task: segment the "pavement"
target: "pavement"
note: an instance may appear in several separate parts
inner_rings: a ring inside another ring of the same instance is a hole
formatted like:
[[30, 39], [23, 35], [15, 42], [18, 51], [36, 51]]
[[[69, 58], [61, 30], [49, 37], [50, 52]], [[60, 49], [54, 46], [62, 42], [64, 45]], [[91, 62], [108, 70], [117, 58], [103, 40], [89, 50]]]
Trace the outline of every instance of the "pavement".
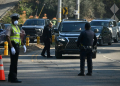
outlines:
[[6, 13], [10, 10], [14, 8], [14, 7], [18, 2], [19, 1], [21, 0], [0, 0], [0, 19], [4, 16], [5, 16]]
[[[99, 46], [98, 47], [97, 59], [93, 59], [93, 75], [91, 76], [77, 76], [77, 75], [80, 71], [79, 65], [80, 65], [79, 55], [66, 55], [68, 54], [62, 55], [66, 58], [64, 59], [56, 59], [54, 53], [55, 51], [53, 46], [51, 49], [51, 54], [53, 57], [54, 58], [50, 58], [42, 57], [40, 54], [42, 49], [37, 50], [37, 49], [27, 53], [19, 56], [18, 65], [18, 79], [22, 80], [22, 83], [10, 83], [6, 81], [5, 82], [1, 81], [3, 82], [0, 81], [0, 86], [120, 86], [120, 52], [120, 43], [114, 43], [110, 46], [107, 45]], [[6, 80], [8, 79], [9, 68], [10, 62], [9, 56], [3, 56], [4, 68]], [[85, 73], [87, 73], [87, 64], [85, 64]]]

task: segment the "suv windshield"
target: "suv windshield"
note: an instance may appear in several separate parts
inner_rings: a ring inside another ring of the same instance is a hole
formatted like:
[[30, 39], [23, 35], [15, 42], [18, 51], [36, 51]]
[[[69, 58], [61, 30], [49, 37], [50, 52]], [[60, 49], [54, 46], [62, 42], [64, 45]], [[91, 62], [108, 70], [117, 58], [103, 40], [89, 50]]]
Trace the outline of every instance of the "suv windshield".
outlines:
[[90, 25], [91, 23], [91, 26], [104, 26], [109, 27], [109, 22], [107, 21], [91, 21]]
[[98, 29], [98, 33], [101, 33], [102, 29], [102, 27], [91, 27], [91, 29], [94, 33], [94, 29]]
[[60, 27], [59, 28], [60, 31], [63, 32], [77, 32], [85, 30], [84, 28], [86, 23], [87, 22], [73, 22], [71, 23], [62, 23]]
[[28, 20], [23, 24], [26, 25], [44, 25], [44, 20]]

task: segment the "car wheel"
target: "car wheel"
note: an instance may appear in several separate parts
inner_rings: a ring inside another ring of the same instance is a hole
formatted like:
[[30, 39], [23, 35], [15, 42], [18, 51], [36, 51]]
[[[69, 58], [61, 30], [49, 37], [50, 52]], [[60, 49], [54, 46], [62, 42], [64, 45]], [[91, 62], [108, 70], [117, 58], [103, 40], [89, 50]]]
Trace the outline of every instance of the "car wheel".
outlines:
[[113, 39], [115, 40], [113, 41], [117, 43], [119, 38], [118, 39], [118, 35], [116, 35], [116, 39]]
[[55, 51], [55, 55], [57, 59], [62, 59], [62, 53], [60, 52]]
[[112, 37], [110, 41], [108, 44], [108, 45], [112, 45]]
[[102, 46], [103, 44], [103, 38], [102, 40], [101, 38], [100, 43], [99, 45]]

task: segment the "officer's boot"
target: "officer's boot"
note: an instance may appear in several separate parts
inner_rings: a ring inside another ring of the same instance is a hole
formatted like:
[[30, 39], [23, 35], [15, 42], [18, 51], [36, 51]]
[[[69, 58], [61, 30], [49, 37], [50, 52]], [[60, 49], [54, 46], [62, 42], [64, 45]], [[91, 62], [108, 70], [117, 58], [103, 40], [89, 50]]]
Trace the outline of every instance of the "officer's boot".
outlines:
[[45, 54], [45, 50], [44, 48], [41, 54], [41, 56], [46, 57]]
[[88, 66], [88, 73], [85, 75], [92, 76], [92, 66]]
[[84, 71], [84, 66], [81, 66], [80, 69], [81, 72], [77, 75], [79, 76], [85, 76]]

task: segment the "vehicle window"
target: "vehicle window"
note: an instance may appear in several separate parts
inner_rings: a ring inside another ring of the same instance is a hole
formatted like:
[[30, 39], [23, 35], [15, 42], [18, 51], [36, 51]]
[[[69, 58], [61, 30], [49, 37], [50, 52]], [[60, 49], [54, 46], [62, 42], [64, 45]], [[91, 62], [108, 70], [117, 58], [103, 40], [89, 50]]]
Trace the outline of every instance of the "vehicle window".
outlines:
[[59, 32], [60, 31], [62, 27], [61, 24], [61, 22], [58, 27]]
[[120, 23], [118, 23], [118, 26], [120, 26]]
[[28, 20], [23, 24], [26, 25], [44, 25], [44, 20]]
[[114, 21], [113, 20], [113, 25], [116, 26], [116, 22]]
[[74, 22], [72, 23], [63, 23], [61, 24], [59, 29], [60, 29], [61, 32], [79, 32], [85, 30], [84, 28], [86, 23], [87, 22]]
[[48, 23], [46, 19], [45, 21], [45, 25], [49, 24]]
[[113, 25], [113, 23], [111, 22], [108, 24]]
[[109, 26], [109, 22], [107, 21], [91, 21], [90, 25], [91, 23], [91, 26], [104, 26], [108, 27]]
[[47, 20], [47, 24], [49, 24], [49, 22], [51, 21]]
[[98, 29], [98, 33], [101, 33], [102, 29], [102, 27], [91, 27], [91, 29], [94, 33], [94, 29]]

